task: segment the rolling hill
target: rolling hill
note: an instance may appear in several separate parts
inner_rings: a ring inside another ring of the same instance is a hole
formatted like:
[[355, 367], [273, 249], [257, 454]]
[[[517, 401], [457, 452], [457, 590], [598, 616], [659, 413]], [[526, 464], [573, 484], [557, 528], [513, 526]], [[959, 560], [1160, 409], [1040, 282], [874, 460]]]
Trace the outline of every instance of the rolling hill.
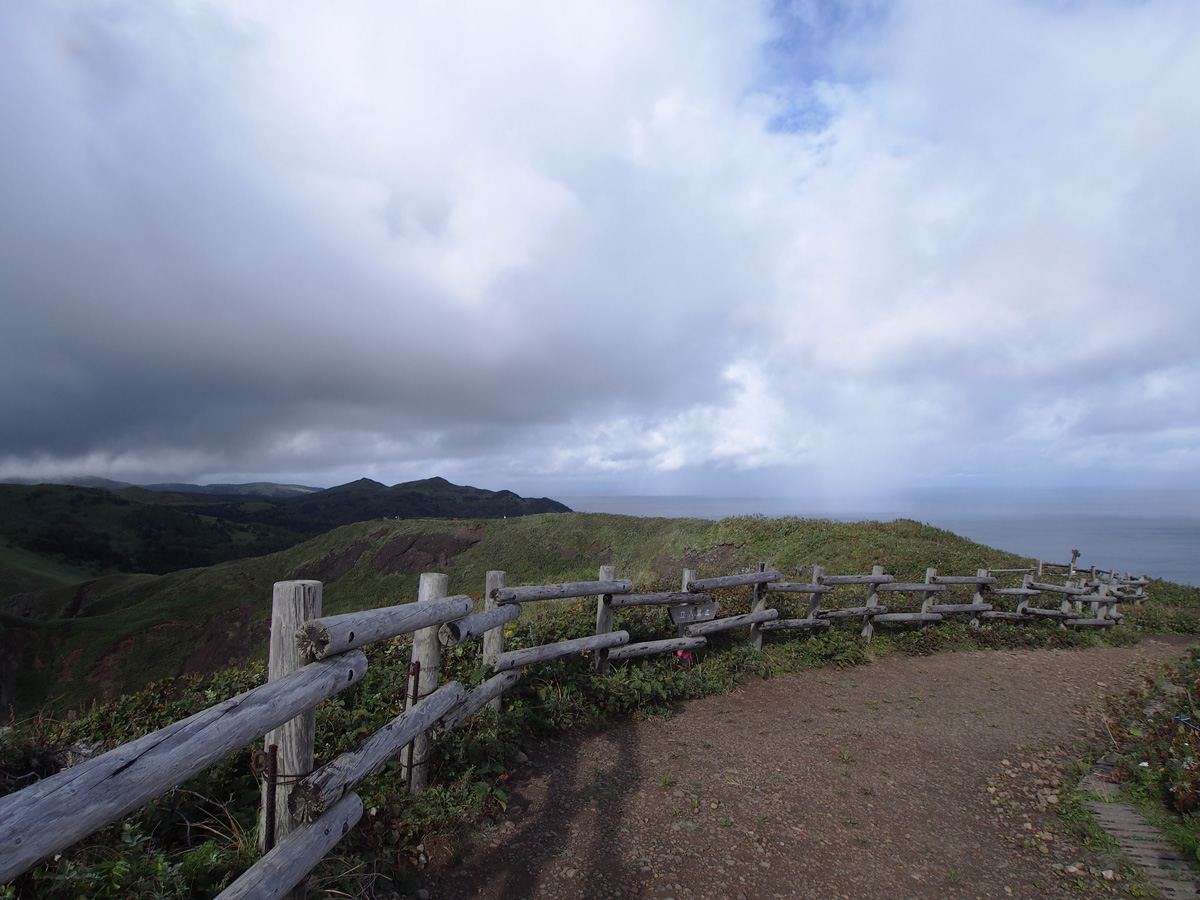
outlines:
[[[507, 570], [511, 585], [595, 579], [599, 565], [616, 564], [619, 576], [632, 578], [639, 589], [676, 589], [683, 566], [698, 570], [702, 577], [742, 570], [763, 559], [787, 573], [800, 564], [821, 563], [839, 572], [862, 572], [879, 563], [902, 580], [922, 580], [927, 565], [954, 572], [1027, 564], [1015, 556], [979, 545], [940, 529], [908, 521], [854, 524], [802, 519], [658, 519], [568, 512], [493, 519], [377, 519], [349, 524], [272, 554], [164, 574], [114, 574], [35, 594], [31, 616], [0, 614], [0, 704], [25, 712], [49, 701], [61, 709], [99, 697], [111, 697], [182, 672], [205, 672], [264, 656], [272, 583], [306, 577], [324, 582], [324, 613], [331, 614], [413, 601], [420, 572], [439, 571], [450, 575], [450, 591], [480, 598], [487, 570]], [[336, 493], [327, 514], [336, 515], [343, 509]], [[348, 485], [343, 493], [352, 497], [360, 490]]]
[[[65, 587], [95, 577], [124, 573], [162, 574], [276, 552], [340, 526], [375, 518], [494, 518], [568, 510], [554, 500], [522, 498], [509, 491], [496, 492], [455, 485], [439, 477], [387, 487], [367, 479], [325, 490], [275, 485], [176, 485], [104, 487], [43, 484], [0, 484], [0, 602], [5, 611], [36, 615], [36, 591]], [[237, 489], [237, 493], [214, 493], [215, 488]]]

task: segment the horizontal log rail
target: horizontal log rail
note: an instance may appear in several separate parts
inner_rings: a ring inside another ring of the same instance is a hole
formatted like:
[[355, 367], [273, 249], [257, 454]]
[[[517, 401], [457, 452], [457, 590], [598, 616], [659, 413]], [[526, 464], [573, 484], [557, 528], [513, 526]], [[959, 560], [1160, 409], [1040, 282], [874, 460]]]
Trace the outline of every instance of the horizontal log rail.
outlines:
[[613, 662], [663, 653], [680, 652], [689, 652], [703, 649], [707, 644], [707, 639], [703, 637], [692, 637], [688, 638], [675, 638], [634, 643], [614, 648], [608, 651], [608, 661]]
[[533, 602], [550, 600], [571, 599], [609, 594], [626, 594], [632, 591], [632, 582], [628, 580], [581, 582], [493, 589], [491, 597], [498, 604]]
[[823, 585], [880, 585], [894, 582], [894, 576], [886, 574], [872, 574], [868, 575], [821, 575], [819, 581]]
[[765, 571], [693, 580], [688, 584], [687, 591], [694, 593], [760, 584], [782, 581], [783, 574], [774, 570]]
[[496, 673], [532, 664], [546, 662], [586, 651], [602, 650], [628, 643], [630, 635], [625, 631], [615, 631], [607, 634], [591, 636], [523, 649], [505, 652], [499, 655], [493, 666]]
[[1017, 623], [1025, 623], [1034, 621], [1035, 617], [1022, 612], [995, 611], [981, 613], [980, 618], [987, 620], [1007, 621]]
[[883, 613], [872, 617], [872, 622], [879, 623], [933, 623], [943, 621], [943, 617], [940, 613], [924, 612], [905, 612], [901, 613]]
[[439, 639], [443, 646], [453, 647], [462, 642], [475, 637], [481, 636], [486, 632], [506, 624], [520, 617], [522, 610], [521, 604], [509, 604], [445, 623], [439, 630]]
[[999, 580], [992, 576], [955, 576], [933, 575], [929, 577], [932, 584], [953, 585], [989, 585], [994, 584]]
[[889, 608], [883, 605], [846, 608], [820, 609], [816, 611], [816, 615], [822, 618], [832, 619], [882, 615], [889, 613]]
[[686, 637], [697, 637], [771, 621], [779, 618], [779, 611], [775, 609], [766, 609], [748, 613], [685, 626], [684, 633]]
[[67, 769], [0, 800], [0, 883], [9, 880], [40, 860], [62, 850], [195, 775], [330, 696], [360, 681], [366, 671], [367, 659], [359, 650], [304, 667], [296, 672], [243, 693], [76, 766]]
[[835, 586], [812, 583], [780, 582], [766, 584], [767, 592], [822, 594], [834, 592]]
[[794, 618], [790, 619], [777, 619], [760, 623], [760, 628], [764, 631], [769, 631], [806, 628], [815, 629], [827, 628], [831, 627], [831, 622], [822, 618], [809, 618], [799, 619]]
[[939, 592], [947, 590], [946, 585], [933, 583], [880, 583], [876, 588], [878, 592]]
[[474, 605], [468, 595], [443, 598], [425, 603], [412, 603], [310, 620], [304, 623], [296, 637], [297, 645], [303, 657], [310, 661], [318, 660], [403, 634], [409, 633], [468, 615]]
[[932, 613], [946, 614], [950, 613], [979, 612], [989, 612], [994, 609], [993, 605], [988, 603], [964, 603], [962, 604], [931, 604], [926, 611]]
[[1045, 609], [1028, 607], [1023, 611], [1028, 615], [1038, 617], [1063, 619], [1063, 620], [1076, 617], [1077, 613], [1073, 611], [1064, 611], [1061, 609]]
[[1037, 590], [1042, 591], [1075, 596], [1082, 596], [1090, 593], [1090, 589], [1076, 587], [1068, 583], [1067, 585], [1054, 585], [1045, 583], [1031, 582], [1030, 587]]

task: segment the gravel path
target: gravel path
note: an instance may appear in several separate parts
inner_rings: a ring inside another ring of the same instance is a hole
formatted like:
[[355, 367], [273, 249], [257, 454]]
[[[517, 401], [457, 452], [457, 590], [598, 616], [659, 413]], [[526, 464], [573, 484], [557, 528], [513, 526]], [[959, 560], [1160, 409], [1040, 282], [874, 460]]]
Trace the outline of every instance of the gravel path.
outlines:
[[1181, 650], [1179, 640], [1146, 639], [1138, 647], [1072, 651], [977, 652], [916, 658], [889, 656], [850, 670], [825, 669], [765, 680], [750, 677], [736, 693], [688, 702], [669, 720], [626, 724], [540, 747], [509, 782], [510, 805], [505, 820], [459, 847], [430, 846], [427, 885], [432, 900], [542, 898], [771, 898], [1077, 897], [1081, 891], [1147, 897], [1122, 860], [1079, 847], [1063, 829], [1055, 812], [1072, 749], [1082, 740], [1100, 740], [1095, 712], [1106, 695], [1125, 690], [1160, 660]]

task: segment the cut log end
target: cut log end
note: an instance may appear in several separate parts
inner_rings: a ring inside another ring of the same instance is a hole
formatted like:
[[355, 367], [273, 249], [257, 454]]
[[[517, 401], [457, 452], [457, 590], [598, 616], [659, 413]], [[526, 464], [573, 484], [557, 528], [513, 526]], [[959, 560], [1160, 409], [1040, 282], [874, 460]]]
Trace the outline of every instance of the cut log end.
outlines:
[[294, 822], [306, 824], [315, 821], [325, 810], [327, 806], [327, 799], [322, 792], [315, 787], [305, 782], [300, 782], [292, 791], [288, 800], [288, 808]]
[[331, 642], [330, 630], [319, 621], [315, 620], [304, 623], [297, 633], [295, 639], [298, 652], [306, 661], [313, 662], [322, 659]]

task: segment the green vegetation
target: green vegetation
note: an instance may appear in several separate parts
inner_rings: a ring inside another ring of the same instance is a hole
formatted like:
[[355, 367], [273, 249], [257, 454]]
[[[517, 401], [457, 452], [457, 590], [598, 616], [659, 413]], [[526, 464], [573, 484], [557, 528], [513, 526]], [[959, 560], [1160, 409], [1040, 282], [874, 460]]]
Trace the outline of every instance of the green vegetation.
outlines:
[[[865, 572], [878, 562], [902, 580], [922, 580], [927, 565], [951, 572], [974, 572], [977, 567], [1022, 565], [1019, 558], [912, 521], [846, 524], [822, 520], [737, 518], [720, 521], [644, 518], [598, 514], [559, 513], [486, 520], [373, 520], [342, 527], [278, 553], [161, 575], [110, 575], [85, 583], [40, 592], [31, 602], [34, 618], [0, 614], [0, 651], [11, 663], [0, 674], [0, 703], [22, 713], [53, 699], [59, 709], [137, 689], [152, 680], [264, 657], [272, 582], [293, 578], [314, 578], [325, 582], [324, 607], [327, 615], [414, 600], [420, 572], [435, 570], [449, 574], [451, 592], [481, 596], [486, 570], [505, 569], [511, 585], [595, 579], [600, 564], [611, 563], [641, 589], [677, 588], [682, 566], [694, 567], [702, 577], [738, 571], [765, 559], [785, 573], [805, 564], [820, 563], [835, 572]], [[728, 612], [746, 612], [745, 591], [725, 598]]]
[[275, 491], [221, 495], [202, 492], [174, 492], [136, 487], [118, 490], [62, 485], [0, 485], [0, 600], [8, 599], [7, 611], [28, 615], [37, 613], [36, 598], [14, 596], [116, 573], [162, 574], [276, 552], [339, 526], [381, 517], [495, 518], [567, 510], [551, 499], [523, 499], [508, 491], [494, 492], [454, 485], [438, 477], [389, 487], [365, 479], [324, 491]]
[[[45, 619], [0, 618], [7, 652], [24, 661], [9, 689], [32, 713], [0, 734], [0, 792], [53, 772], [92, 742], [122, 743], [260, 683], [271, 582], [310, 576], [324, 581], [327, 614], [413, 600], [421, 571], [448, 572], [451, 592], [480, 595], [486, 570], [504, 569], [511, 585], [594, 579], [599, 565], [612, 563], [641, 590], [677, 587], [683, 565], [708, 576], [748, 569], [763, 559], [788, 574], [798, 566], [820, 564], [837, 573], [859, 573], [878, 563], [902, 580], [920, 581], [928, 565], [950, 574], [1019, 566], [1028, 562], [912, 521], [848, 524], [815, 520], [739, 518], [717, 522], [568, 513], [493, 520], [378, 520], [345, 526], [279, 553], [159, 576], [114, 576], [93, 582], [82, 600], [76, 587], [47, 592], [39, 600]], [[588, 659], [574, 657], [531, 668], [505, 699], [501, 716], [482, 713], [434, 743], [432, 789], [414, 798], [404, 793], [392, 764], [359, 788], [368, 812], [362, 825], [315, 871], [316, 886], [360, 897], [418, 886], [414, 847], [424, 840], [497, 817], [507, 804], [505, 783], [519, 753], [552, 733], [629, 716], [664, 716], [683, 699], [730, 690], [746, 671], [765, 677], [821, 665], [851, 666], [878, 655], [997, 648], [1081, 647], [1136, 641], [1139, 622], [1198, 632], [1190, 614], [1164, 606], [1200, 607], [1200, 592], [1154, 582], [1149, 604], [1128, 612], [1127, 628], [1072, 632], [1047, 621], [1019, 627], [1001, 623], [975, 630], [948, 621], [926, 631], [880, 625], [870, 646], [858, 640], [858, 622], [840, 622], [826, 632], [768, 634], [761, 654], [750, 650], [744, 631], [716, 635], [693, 667], [679, 667], [671, 657], [617, 664], [604, 676], [592, 675]], [[248, 749], [0, 889], [0, 897], [150, 896], [187, 898], [213, 896], [254, 859], [257, 795]], [[351, 747], [397, 715], [411, 642], [406, 638], [369, 647], [370, 667], [362, 682], [318, 707], [318, 764]], [[583, 636], [594, 629], [594, 602], [542, 603], [505, 627], [510, 650]], [[616, 622], [636, 641], [671, 636], [675, 631], [662, 608], [619, 609]], [[442, 676], [472, 687], [483, 679], [476, 642], [445, 653]], [[241, 652], [241, 665], [211, 675], [179, 675], [185, 665], [197, 667], [231, 646]], [[721, 593], [722, 615], [748, 609], [748, 589]], [[804, 601], [781, 595], [783, 613], [794, 616]], [[853, 589], [844, 589], [839, 604], [852, 603]]]
[[1113, 744], [1118, 750], [1118, 766], [1115, 772], [1146, 817], [1163, 831], [1168, 840], [1200, 860], [1200, 736], [1200, 710], [1197, 706], [1200, 683], [1200, 648], [1193, 645], [1179, 660], [1164, 665], [1156, 676], [1147, 678], [1142, 686], [1117, 701], [1109, 711], [1107, 722]]

